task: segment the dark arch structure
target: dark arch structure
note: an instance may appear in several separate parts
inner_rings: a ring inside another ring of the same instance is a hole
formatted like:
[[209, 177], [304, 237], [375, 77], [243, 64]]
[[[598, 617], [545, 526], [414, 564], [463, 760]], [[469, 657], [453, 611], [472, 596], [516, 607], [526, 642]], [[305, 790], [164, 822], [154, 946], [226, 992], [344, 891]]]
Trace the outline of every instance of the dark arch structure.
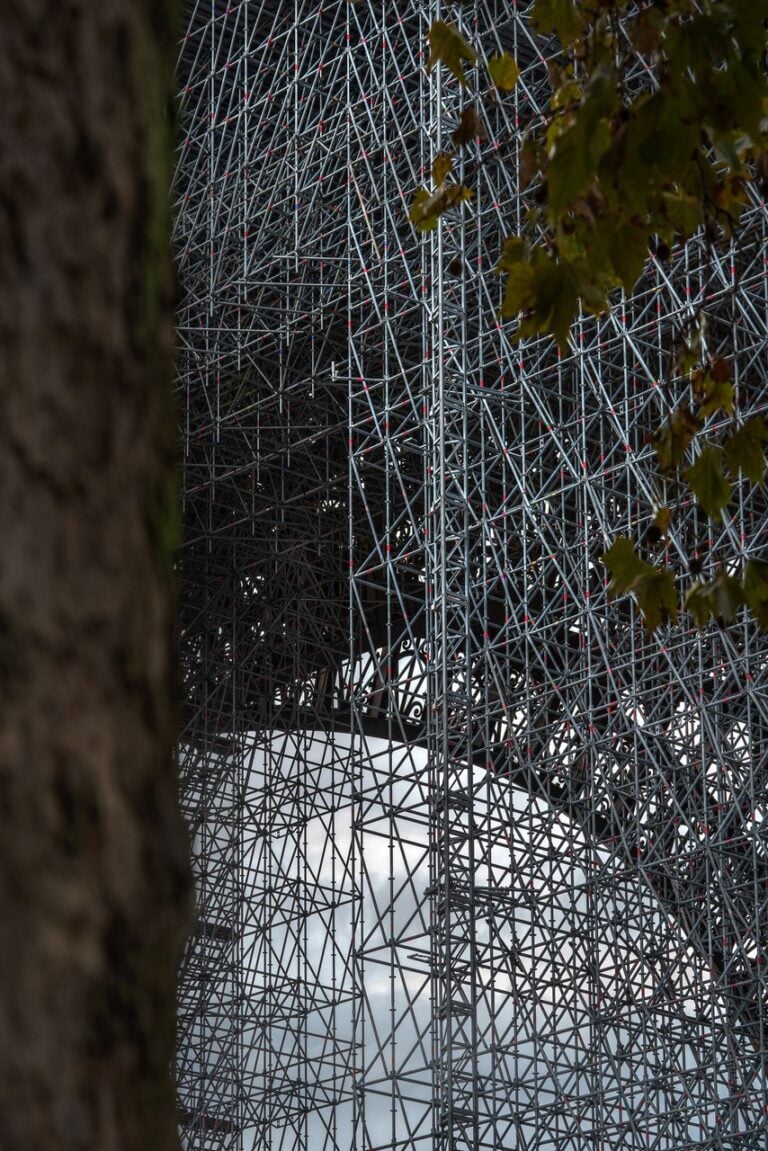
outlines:
[[[175, 191], [181, 293], [180, 360], [185, 541], [181, 559], [182, 789], [198, 870], [198, 916], [182, 976], [178, 1070], [181, 1132], [188, 1151], [261, 1148], [582, 1151], [746, 1151], [766, 1144], [766, 972], [768, 685], [764, 643], [749, 620], [699, 634], [683, 622], [649, 639], [629, 602], [608, 603], [600, 553], [617, 533], [639, 538], [662, 498], [647, 438], [674, 400], [664, 386], [674, 334], [705, 300], [711, 352], [735, 346], [740, 414], [764, 410], [767, 296], [765, 203], [754, 203], [739, 243], [712, 265], [696, 242], [648, 265], [636, 292], [603, 317], [578, 322], [566, 356], [543, 340], [517, 345], [496, 319], [500, 286], [492, 271], [501, 236], [526, 210], [513, 171], [493, 159], [499, 141], [515, 141], [543, 104], [549, 46], [533, 35], [523, 9], [495, 0], [442, 7], [487, 53], [506, 47], [523, 67], [513, 98], [478, 97], [487, 139], [465, 163], [475, 203], [422, 239], [407, 225], [407, 204], [459, 117], [461, 93], [424, 69], [425, 36], [437, 4], [189, 0], [180, 64], [182, 139]], [[718, 528], [689, 506], [680, 509], [673, 547], [699, 550], [705, 569], [736, 549], [762, 555], [768, 534], [764, 489], [745, 486]]]

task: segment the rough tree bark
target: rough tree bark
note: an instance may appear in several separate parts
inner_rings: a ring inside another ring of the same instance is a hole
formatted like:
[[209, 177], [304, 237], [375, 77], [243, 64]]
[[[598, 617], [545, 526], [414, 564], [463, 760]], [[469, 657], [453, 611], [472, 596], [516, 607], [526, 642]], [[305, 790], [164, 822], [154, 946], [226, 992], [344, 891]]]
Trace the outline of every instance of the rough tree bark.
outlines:
[[177, 1146], [169, 1070], [173, 1045], [174, 970], [187, 900], [186, 848], [177, 810], [171, 750], [174, 734], [170, 553], [175, 517], [167, 220], [172, 3], [163, 0], [6, 0], [0, 20], [0, 669], [0, 1146], [3, 1151], [162, 1151]]

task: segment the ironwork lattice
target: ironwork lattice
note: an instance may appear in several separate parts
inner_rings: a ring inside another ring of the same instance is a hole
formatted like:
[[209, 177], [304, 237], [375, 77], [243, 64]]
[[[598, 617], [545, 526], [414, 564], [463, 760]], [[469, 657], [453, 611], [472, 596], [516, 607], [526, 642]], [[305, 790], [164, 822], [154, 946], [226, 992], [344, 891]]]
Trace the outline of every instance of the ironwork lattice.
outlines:
[[[486, 0], [465, 3], [238, 0], [188, 0], [180, 65], [182, 138], [175, 192], [181, 295], [179, 332], [185, 541], [181, 556], [182, 800], [192, 828], [199, 904], [181, 980], [178, 1073], [180, 1127], [188, 1151], [251, 1149], [525, 1148], [529, 1151], [756, 1151], [766, 1146], [766, 963], [768, 704], [765, 647], [749, 620], [699, 634], [685, 621], [649, 639], [629, 601], [608, 604], [600, 552], [621, 531], [640, 538], [662, 496], [647, 437], [675, 400], [663, 383], [674, 333], [705, 300], [711, 351], [734, 348], [740, 413], [766, 408], [766, 204], [754, 201], [738, 244], [714, 260], [696, 241], [649, 265], [635, 293], [602, 317], [578, 322], [566, 356], [542, 340], [516, 346], [496, 317], [501, 285], [492, 270], [504, 230], [520, 223], [527, 202], [505, 157], [545, 102], [548, 43], [532, 33], [523, 5]], [[424, 68], [426, 30], [435, 17], [455, 19], [488, 53], [506, 47], [523, 68], [515, 94], [502, 101], [482, 92], [478, 105], [488, 138], [460, 162], [476, 202], [422, 239], [407, 224], [407, 206], [456, 121], [463, 94]], [[683, 505], [674, 537], [709, 570], [722, 555], [764, 554], [768, 533], [764, 489], [744, 487], [718, 527]]]

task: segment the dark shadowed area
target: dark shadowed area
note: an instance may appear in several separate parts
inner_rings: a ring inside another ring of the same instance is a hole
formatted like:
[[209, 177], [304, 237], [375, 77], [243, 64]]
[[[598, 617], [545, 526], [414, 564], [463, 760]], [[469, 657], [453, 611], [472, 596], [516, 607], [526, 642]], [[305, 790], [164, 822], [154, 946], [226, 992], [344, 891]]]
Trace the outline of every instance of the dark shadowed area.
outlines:
[[0, 1146], [5, 1151], [168, 1151], [177, 1146], [169, 1068], [173, 1044], [174, 972], [187, 900], [186, 848], [175, 800], [172, 636], [174, 603], [170, 560], [175, 537], [174, 424], [171, 396], [172, 301], [167, 248], [167, 159], [172, 143], [167, 103], [175, 31], [169, 2], [8, 0], [0, 22], [0, 106], [4, 112], [0, 162], [0, 795]]

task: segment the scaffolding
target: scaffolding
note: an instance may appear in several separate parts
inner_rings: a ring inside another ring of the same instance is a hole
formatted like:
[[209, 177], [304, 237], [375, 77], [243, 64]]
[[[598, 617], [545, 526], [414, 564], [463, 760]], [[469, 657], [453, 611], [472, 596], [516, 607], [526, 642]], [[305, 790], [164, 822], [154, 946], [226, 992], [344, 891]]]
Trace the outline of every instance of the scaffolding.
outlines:
[[[565, 355], [544, 339], [513, 343], [514, 326], [496, 321], [502, 284], [492, 272], [503, 234], [519, 225], [528, 206], [507, 157], [546, 101], [546, 60], [553, 46], [533, 33], [522, 5], [490, 0], [454, 4], [332, 0], [188, 0], [180, 61], [182, 134], [176, 183], [184, 522], [180, 606], [182, 803], [191, 827], [199, 905], [181, 976], [177, 1073], [180, 1128], [185, 1151], [421, 1151], [684, 1151], [763, 1151], [768, 1139], [766, 1064], [768, 883], [768, 671], [765, 644], [748, 618], [698, 633], [686, 619], [649, 637], [629, 599], [609, 604], [600, 553], [620, 533], [640, 539], [663, 496], [648, 437], [676, 400], [665, 385], [673, 339], [701, 302], [709, 315], [709, 350], [734, 353], [739, 414], [766, 411], [767, 212], [755, 198], [737, 245], [714, 258], [695, 240], [662, 263], [651, 257], [637, 290], [602, 317], [578, 320]], [[465, 96], [439, 74], [425, 75], [426, 31], [434, 18], [453, 19], [487, 56], [504, 48], [520, 63], [521, 79], [509, 99], [478, 98], [486, 135], [459, 162], [475, 201], [422, 238], [406, 222], [409, 203], [456, 124]], [[691, 504], [680, 507], [672, 550], [696, 555], [706, 576], [724, 555], [765, 555], [768, 531], [764, 488], [745, 486], [718, 526]]]

